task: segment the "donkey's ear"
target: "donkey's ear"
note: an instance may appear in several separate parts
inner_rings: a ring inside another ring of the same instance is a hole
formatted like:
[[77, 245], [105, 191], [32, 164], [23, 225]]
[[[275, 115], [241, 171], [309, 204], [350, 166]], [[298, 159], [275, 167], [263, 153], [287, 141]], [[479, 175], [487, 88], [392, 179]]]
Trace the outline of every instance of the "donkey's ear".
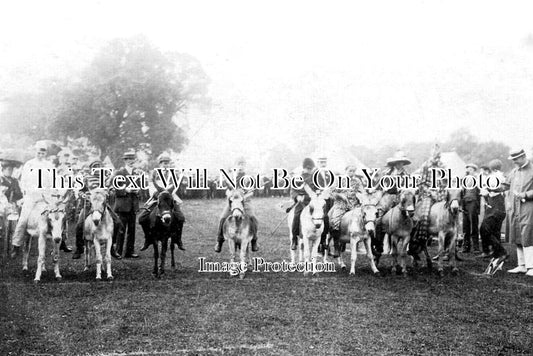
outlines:
[[244, 194], [244, 199], [247, 199], [251, 197], [252, 196], [253, 196], [254, 191], [252, 190]]

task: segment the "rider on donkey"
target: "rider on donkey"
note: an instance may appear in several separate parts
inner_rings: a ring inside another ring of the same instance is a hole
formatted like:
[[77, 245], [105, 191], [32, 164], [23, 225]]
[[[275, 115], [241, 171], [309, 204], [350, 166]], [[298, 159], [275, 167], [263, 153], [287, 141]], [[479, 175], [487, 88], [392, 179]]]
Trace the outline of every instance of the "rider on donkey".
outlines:
[[291, 249], [296, 251], [298, 244], [298, 238], [300, 234], [300, 217], [303, 210], [310, 202], [311, 198], [306, 190], [309, 189], [316, 192], [317, 188], [313, 182], [313, 175], [315, 172], [315, 164], [311, 158], [305, 158], [302, 165], [303, 170], [301, 176], [304, 183], [301, 188], [297, 189], [291, 186], [291, 196], [294, 201], [294, 205], [286, 211], [287, 212], [294, 208], [294, 215], [292, 225], [292, 238]]
[[411, 247], [415, 246], [418, 241], [427, 241], [429, 234], [429, 218], [431, 207], [435, 202], [443, 200], [446, 191], [441, 183], [436, 188], [432, 188], [433, 184], [432, 179], [432, 170], [435, 169], [444, 168], [444, 164], [440, 161], [441, 153], [438, 144], [435, 144], [432, 149], [430, 157], [422, 166], [420, 180], [418, 186], [418, 200], [420, 203], [420, 207], [416, 218], [419, 220], [416, 223], [411, 241]]
[[[378, 217], [376, 220], [376, 232], [374, 241], [372, 243], [375, 254], [380, 255], [383, 253], [383, 245], [385, 233], [383, 229], [382, 218], [385, 213], [398, 203], [399, 189], [396, 185], [391, 185], [393, 186], [385, 191], [378, 207]], [[408, 159], [403, 151], [397, 151], [393, 156], [387, 159], [387, 167], [380, 176], [382, 177], [389, 176], [392, 180], [395, 177], [408, 177], [409, 175], [404, 167], [412, 163], [409, 159]], [[379, 185], [376, 189], [383, 189]]]
[[146, 250], [153, 242], [150, 237], [151, 235], [144, 229], [148, 227], [148, 225], [143, 223], [149, 218], [151, 213], [156, 206], [158, 201], [158, 197], [160, 193], [166, 190], [173, 196], [175, 204], [174, 203], [173, 214], [177, 224], [176, 238], [175, 242], [180, 250], [185, 250], [182, 243], [182, 234], [185, 218], [180, 208], [181, 200], [175, 193], [176, 188], [172, 182], [171, 173], [169, 169], [170, 165], [170, 156], [164, 153], [162, 153], [158, 158], [159, 167], [167, 183], [167, 187], [166, 188], [158, 172], [155, 169], [152, 174], [152, 180], [155, 191], [150, 199], [145, 203], [139, 216], [138, 220], [144, 231], [145, 241], [141, 251]]
[[[253, 210], [250, 199], [246, 198], [244, 201], [244, 208], [245, 212], [250, 218], [252, 222], [253, 232], [253, 237], [251, 241], [251, 248], [253, 252], [258, 251], [257, 240], [257, 232], [258, 222]], [[215, 252], [219, 253], [225, 240], [223, 234], [223, 227], [227, 217], [231, 215], [231, 212], [229, 204], [229, 200], [226, 200], [227, 203], [221, 215], [218, 228], [217, 244], [215, 246]], [[239, 159], [237, 163], [238, 168], [236, 177], [235, 181], [238, 189], [245, 190], [240, 184], [241, 178], [246, 175], [244, 170], [246, 163], [244, 159]]]
[[[91, 205], [87, 195], [92, 190], [99, 187], [101, 178], [100, 175], [105, 173], [97, 169], [104, 167], [103, 162], [99, 160], [95, 160], [89, 164], [89, 173], [84, 178], [84, 184], [79, 193], [79, 203], [81, 207], [75, 230], [76, 236], [76, 250], [72, 258], [73, 259], [79, 259], [84, 252], [84, 225], [86, 217], [91, 211]], [[114, 226], [112, 241], [113, 241], [113, 245], [111, 251], [112, 256], [117, 259], [122, 259], [121, 255], [116, 252], [115, 246], [116, 238], [120, 230], [122, 230], [123, 226], [118, 216], [108, 204], [106, 204], [106, 209], [112, 218]]]
[[332, 191], [334, 201], [332, 207], [329, 212], [329, 222], [330, 234], [334, 241], [334, 251], [333, 256], [338, 256], [339, 252], [344, 252], [346, 247], [346, 243], [340, 243], [340, 237], [341, 233], [340, 228], [342, 217], [349, 211], [353, 209], [360, 204], [358, 195], [364, 192], [363, 177], [356, 174], [357, 170], [356, 165], [349, 165], [345, 168], [345, 172], [348, 178], [349, 188], [347, 189], [337, 188]]

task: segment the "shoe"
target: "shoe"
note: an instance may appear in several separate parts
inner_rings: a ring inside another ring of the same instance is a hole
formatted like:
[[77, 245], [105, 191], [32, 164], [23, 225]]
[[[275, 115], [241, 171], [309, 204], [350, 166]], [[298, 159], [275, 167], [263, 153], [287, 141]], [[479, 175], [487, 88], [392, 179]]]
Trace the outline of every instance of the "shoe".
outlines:
[[214, 250], [216, 251], [214, 252], [220, 253], [222, 248], [222, 242], [217, 242], [217, 245], [216, 243]]
[[116, 259], [119, 260], [123, 259], [122, 258], [122, 256], [118, 253], [116, 251], [113, 247], [111, 251], [111, 256]]
[[533, 268], [532, 268], [528, 269], [528, 270], [525, 275], [528, 276], [533, 277]]
[[11, 254], [11, 258], [15, 258], [19, 255], [21, 251], [21, 247], [19, 246], [14, 246], [13, 244], [13, 249]]
[[493, 253], [489, 252], [483, 252], [483, 253], [475, 257], [478, 258], [489, 258], [493, 257]]
[[140, 250], [140, 251], [144, 251], [148, 249], [151, 245], [151, 243], [147, 241], [145, 241], [144, 244]]
[[514, 274], [523, 273], [527, 273], [528, 271], [523, 264], [512, 269], [507, 271], [509, 273]]
[[80, 259], [82, 254], [83, 254], [83, 251], [75, 250], [77, 251], [73, 254], [72, 259]]
[[257, 241], [253, 240], [251, 242], [251, 248], [252, 252], [257, 252], [258, 250], [258, 248]]
[[493, 258], [489, 264], [484, 272], [484, 274], [492, 276], [499, 270], [501, 270], [503, 265], [505, 261], [508, 257], [508, 255], [504, 255], [502, 256], [497, 258]]
[[134, 253], [130, 253], [132, 254], [127, 254], [123, 257], [125, 258], [130, 259], [136, 259], [140, 257], [140, 256]]
[[181, 240], [177, 240], [175, 243], [180, 250], [185, 251], [186, 249], [184, 248]]
[[297, 242], [294, 242], [294, 240], [291, 244], [291, 250], [297, 250]]
[[67, 246], [65, 242], [61, 242], [60, 247], [59, 249], [64, 252], [69, 253], [73, 251], [69, 246]]

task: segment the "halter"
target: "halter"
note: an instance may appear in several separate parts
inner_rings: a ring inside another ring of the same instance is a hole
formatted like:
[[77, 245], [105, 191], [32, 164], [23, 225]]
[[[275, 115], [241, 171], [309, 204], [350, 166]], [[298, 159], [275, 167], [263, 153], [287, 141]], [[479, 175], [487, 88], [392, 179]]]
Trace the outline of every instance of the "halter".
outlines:
[[245, 215], [244, 210], [239, 207], [236, 207], [231, 209], [231, 213], [233, 214], [233, 212], [237, 210], [241, 212], [242, 215]]
[[372, 219], [374, 220], [366, 220], [364, 212], [364, 208], [367, 207], [371, 206], [376, 208], [377, 211], [378, 209], [377, 204], [362, 204], [361, 206], [361, 210], [363, 217], [364, 223], [374, 222], [375, 224], [376, 218]]

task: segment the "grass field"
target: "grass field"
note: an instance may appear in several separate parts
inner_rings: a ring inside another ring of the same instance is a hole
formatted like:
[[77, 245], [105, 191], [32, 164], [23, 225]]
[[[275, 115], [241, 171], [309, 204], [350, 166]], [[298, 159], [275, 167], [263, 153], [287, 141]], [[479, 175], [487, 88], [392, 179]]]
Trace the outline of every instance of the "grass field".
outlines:
[[[300, 273], [249, 273], [243, 281], [224, 273], [199, 273], [199, 256], [211, 261], [228, 260], [227, 243], [220, 255], [213, 252], [218, 216], [224, 201], [191, 200], [184, 203], [183, 210], [187, 219], [184, 234], [185, 253], [177, 253], [181, 265], [175, 270], [168, 269], [159, 281], [152, 276], [152, 251], [143, 252], [138, 260], [113, 261], [114, 282], [95, 282], [94, 271], [83, 272], [83, 260], [71, 260], [71, 254], [61, 254], [63, 280], [56, 283], [50, 266], [38, 286], [32, 282], [36, 264], [35, 247], [30, 261], [31, 277], [23, 277], [20, 260], [2, 260], [0, 287], [0, 355], [107, 355], [242, 354], [303, 355], [311, 354], [352, 355], [408, 355], [412, 354], [447, 355], [502, 355], [533, 354], [533, 278], [499, 272], [491, 279], [474, 275], [483, 271], [487, 262], [466, 255], [464, 262], [459, 262], [460, 275], [453, 277], [448, 269], [443, 279], [423, 268], [417, 271], [410, 269], [408, 277], [394, 276], [389, 273], [390, 257], [384, 257], [378, 266], [383, 272], [381, 277], [373, 276], [365, 256], [359, 256], [355, 277], [341, 271], [305, 277]], [[289, 260], [288, 228], [284, 222], [275, 234], [270, 234], [284, 214], [276, 207], [282, 200], [263, 198], [253, 200], [260, 223], [260, 251], [256, 255], [270, 261]], [[511, 259], [503, 268], [515, 267], [516, 257], [513, 249]], [[142, 246], [143, 235], [137, 230], [137, 249]]]

